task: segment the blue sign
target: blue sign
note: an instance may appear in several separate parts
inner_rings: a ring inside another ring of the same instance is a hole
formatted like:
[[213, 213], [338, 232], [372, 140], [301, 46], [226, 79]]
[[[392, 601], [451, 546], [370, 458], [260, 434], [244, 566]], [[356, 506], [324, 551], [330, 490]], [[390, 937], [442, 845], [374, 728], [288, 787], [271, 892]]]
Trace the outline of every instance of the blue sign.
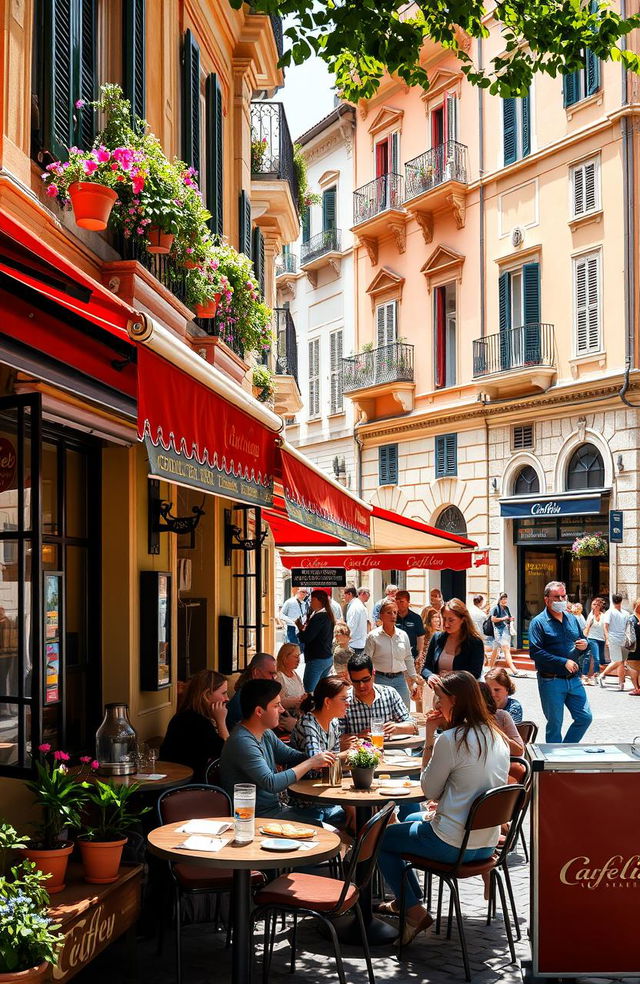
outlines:
[[586, 498], [576, 498], [566, 499], [562, 497], [536, 500], [510, 501], [500, 503], [500, 516], [510, 518], [523, 518], [528, 517], [551, 518], [569, 515], [585, 515], [596, 514], [600, 512], [601, 499], [599, 495]]
[[609, 510], [609, 542], [619, 543], [623, 542], [623, 533], [624, 529], [623, 518], [623, 512], [619, 510]]

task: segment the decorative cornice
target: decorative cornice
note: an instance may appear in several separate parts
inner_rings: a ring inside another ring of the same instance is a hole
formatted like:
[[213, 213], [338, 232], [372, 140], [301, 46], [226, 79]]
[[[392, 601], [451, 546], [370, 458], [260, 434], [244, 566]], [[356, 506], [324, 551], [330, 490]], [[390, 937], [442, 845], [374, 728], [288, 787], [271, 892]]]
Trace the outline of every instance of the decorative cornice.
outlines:
[[405, 222], [390, 222], [389, 227], [399, 253], [404, 253], [406, 248], [406, 226]]

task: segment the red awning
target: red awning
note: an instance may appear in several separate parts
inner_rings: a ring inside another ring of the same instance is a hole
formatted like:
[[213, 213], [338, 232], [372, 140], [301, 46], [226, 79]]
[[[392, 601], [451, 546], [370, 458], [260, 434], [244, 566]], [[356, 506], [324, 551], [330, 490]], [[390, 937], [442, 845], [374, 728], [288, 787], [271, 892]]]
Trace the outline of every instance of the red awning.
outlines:
[[272, 507], [263, 509], [262, 517], [269, 524], [276, 546], [281, 549], [296, 547], [324, 547], [341, 549], [346, 546], [345, 541], [293, 521], [289, 518], [284, 497], [275, 494]]
[[474, 552], [436, 552], [424, 553], [414, 552], [394, 553], [364, 552], [342, 553], [286, 554], [281, 556], [282, 565], [287, 569], [298, 568], [319, 569], [339, 567], [366, 572], [370, 570], [464, 570], [488, 564], [488, 551]]

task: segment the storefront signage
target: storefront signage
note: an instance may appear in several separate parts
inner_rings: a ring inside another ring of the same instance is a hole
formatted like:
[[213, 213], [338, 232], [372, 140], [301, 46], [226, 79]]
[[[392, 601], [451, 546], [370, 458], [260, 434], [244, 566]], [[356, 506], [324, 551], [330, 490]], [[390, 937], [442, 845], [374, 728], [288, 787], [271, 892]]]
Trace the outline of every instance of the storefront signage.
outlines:
[[161, 446], [155, 446], [149, 437], [144, 438], [149, 461], [149, 474], [158, 479], [193, 488], [232, 499], [236, 499], [256, 505], [270, 505], [272, 501], [272, 488], [228, 472], [224, 469], [206, 464], [199, 464], [197, 460], [185, 458], [171, 447], [167, 449]]
[[539, 542], [546, 543], [571, 543], [577, 537], [586, 533], [598, 533], [606, 538], [608, 533], [607, 517], [603, 514], [595, 516], [575, 517], [571, 516], [557, 519], [525, 518], [514, 520], [514, 542], [523, 545]]
[[551, 518], [563, 515], [588, 515], [600, 512], [601, 500], [600, 496], [581, 498], [561, 498], [540, 500], [504, 501], [500, 502], [500, 516], [507, 518], [530, 517]]
[[342, 567], [348, 570], [366, 571], [371, 570], [464, 570], [488, 564], [488, 551], [477, 551], [473, 552], [445, 553], [376, 553], [317, 555], [302, 556], [298, 555], [281, 555], [282, 566], [292, 570], [299, 568], [303, 569], [308, 580], [301, 580], [301, 586], [309, 584], [308, 577], [309, 571], [319, 570], [322, 579], [327, 571], [337, 567]]
[[17, 459], [15, 448], [11, 441], [5, 438], [0, 438], [0, 493], [15, 487], [15, 479]]
[[283, 449], [280, 456], [285, 504], [289, 518], [303, 526], [346, 540], [352, 545], [370, 547], [370, 511], [364, 504], [348, 495], [345, 491], [311, 470], [306, 464]]
[[346, 568], [333, 567], [333, 568], [310, 569], [308, 568], [292, 568], [291, 573], [291, 577], [292, 587], [346, 587]]
[[623, 541], [624, 528], [623, 513], [621, 510], [610, 510], [609, 515], [609, 541], [615, 543], [622, 543]]

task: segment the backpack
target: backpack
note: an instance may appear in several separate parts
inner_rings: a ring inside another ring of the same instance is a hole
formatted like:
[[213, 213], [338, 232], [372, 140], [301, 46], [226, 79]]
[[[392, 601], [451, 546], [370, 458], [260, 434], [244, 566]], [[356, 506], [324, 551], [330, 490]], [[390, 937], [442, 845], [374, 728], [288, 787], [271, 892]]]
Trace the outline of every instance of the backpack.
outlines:
[[635, 652], [637, 643], [635, 625], [632, 618], [629, 618], [625, 625], [624, 641], [621, 648], [630, 653]]
[[494, 624], [490, 615], [482, 622], [482, 627], [483, 633], [487, 636], [492, 637], [494, 634]]

